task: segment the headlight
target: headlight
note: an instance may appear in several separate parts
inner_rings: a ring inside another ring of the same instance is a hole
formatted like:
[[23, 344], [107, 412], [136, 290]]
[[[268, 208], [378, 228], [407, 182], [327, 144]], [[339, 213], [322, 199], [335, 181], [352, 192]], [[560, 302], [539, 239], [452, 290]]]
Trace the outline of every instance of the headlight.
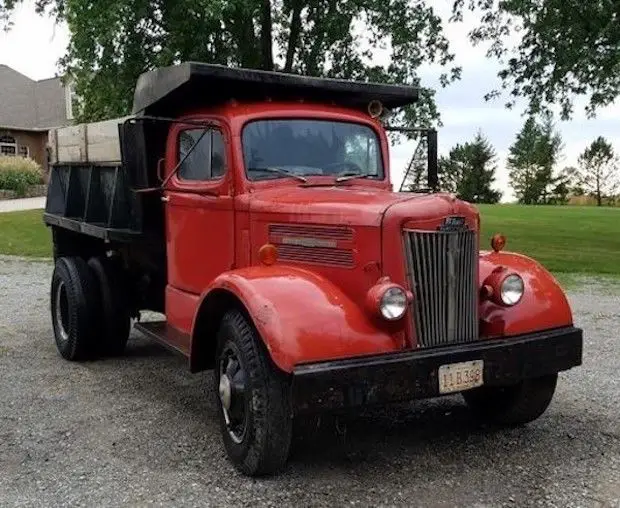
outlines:
[[500, 296], [502, 301], [505, 305], [510, 306], [517, 304], [522, 298], [524, 291], [524, 283], [522, 278], [519, 275], [513, 274], [506, 277], [501, 284], [500, 291]]
[[392, 287], [387, 289], [381, 298], [379, 308], [382, 316], [387, 320], [393, 321], [401, 318], [406, 311], [408, 302], [407, 301], [407, 295], [403, 289], [396, 287]]

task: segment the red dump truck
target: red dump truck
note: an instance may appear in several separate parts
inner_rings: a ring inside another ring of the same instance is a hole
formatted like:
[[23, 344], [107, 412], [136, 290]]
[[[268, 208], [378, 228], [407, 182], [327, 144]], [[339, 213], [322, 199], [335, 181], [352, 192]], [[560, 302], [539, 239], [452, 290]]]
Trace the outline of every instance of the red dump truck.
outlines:
[[[504, 250], [505, 236], [495, 235], [488, 250], [481, 249], [479, 210], [449, 194], [438, 192], [435, 131], [421, 132], [428, 137], [428, 191], [394, 194], [390, 182], [388, 143], [382, 112], [416, 103], [419, 91], [413, 87], [331, 80], [186, 62], [143, 74], [137, 83], [132, 117], [56, 130], [50, 133], [52, 168], [44, 220], [53, 233], [55, 267], [51, 284], [51, 310], [55, 341], [61, 356], [70, 361], [123, 353], [133, 320], [136, 329], [186, 357], [191, 373], [211, 369], [224, 445], [231, 461], [246, 475], [277, 472], [287, 461], [294, 419], [323, 412], [338, 412], [376, 404], [461, 393], [475, 416], [495, 424], [512, 425], [530, 422], [543, 414], [554, 394], [558, 373], [582, 363], [582, 331], [574, 326], [568, 301], [555, 279], [536, 261]], [[140, 321], [142, 310], [164, 314], [160, 321]]]

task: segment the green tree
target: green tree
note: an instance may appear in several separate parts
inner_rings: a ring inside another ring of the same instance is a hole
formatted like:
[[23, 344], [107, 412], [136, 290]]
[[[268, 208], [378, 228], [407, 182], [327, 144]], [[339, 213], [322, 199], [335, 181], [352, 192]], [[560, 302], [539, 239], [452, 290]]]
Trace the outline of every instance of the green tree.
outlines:
[[547, 201], [550, 204], [559, 205], [563, 205], [568, 203], [570, 195], [579, 195], [579, 189], [574, 185], [576, 172], [576, 168], [570, 167], [566, 167], [559, 172], [553, 179]]
[[448, 157], [441, 157], [439, 164], [442, 189], [456, 194], [462, 199], [474, 203], [497, 203], [501, 198], [501, 192], [494, 190], [492, 186], [495, 180], [496, 162], [497, 158], [495, 150], [482, 133], [478, 132], [473, 141], [462, 144], [457, 144], [450, 152]]
[[530, 116], [526, 121], [522, 129], [517, 135], [515, 142], [509, 149], [508, 164], [510, 183], [520, 203], [527, 204], [543, 204], [549, 202], [548, 195], [554, 184], [553, 169], [561, 153], [562, 143], [560, 135], [555, 131], [551, 118], [547, 115], [542, 124], [538, 123], [534, 117]]
[[596, 198], [597, 206], [602, 206], [604, 198], [609, 198], [614, 199], [619, 183], [619, 173], [618, 158], [611, 144], [604, 137], [598, 137], [590, 146], [585, 149], [578, 159], [578, 174], [577, 179], [579, 183], [588, 194]]
[[[450, 67], [453, 57], [443, 34], [441, 20], [426, 0], [206, 0], [36, 0], [39, 10], [52, 12], [56, 19], [67, 21], [71, 36], [67, 55], [62, 61], [62, 68], [76, 80], [76, 92], [83, 98], [81, 120], [93, 120], [125, 114], [130, 110], [135, 82], [141, 72], [187, 60], [339, 78], [417, 84], [420, 64], [436, 63], [446, 67], [440, 82], [447, 84], [460, 76], [460, 68]], [[427, 122], [438, 117], [432, 91], [423, 88], [419, 104], [402, 112], [399, 120], [409, 123], [420, 121]], [[0, 12], [7, 13], [23, 0], [0, 0]], [[375, 57], [379, 51], [388, 56], [381, 65]]]
[[[518, 97], [528, 100], [531, 114], [535, 114], [551, 106], [560, 105], [563, 120], [572, 116], [574, 97], [580, 95], [588, 98], [586, 110], [591, 116], [599, 108], [613, 103], [620, 91], [620, 7], [617, 0], [454, 0], [453, 20], [461, 20], [465, 9], [470, 9], [480, 16], [480, 24], [470, 32], [470, 39], [475, 43], [489, 43], [488, 55], [499, 60], [503, 66], [499, 74], [503, 89], [508, 91], [510, 99], [507, 105], [511, 106]], [[493, 90], [487, 97], [497, 96], [499, 92]]]

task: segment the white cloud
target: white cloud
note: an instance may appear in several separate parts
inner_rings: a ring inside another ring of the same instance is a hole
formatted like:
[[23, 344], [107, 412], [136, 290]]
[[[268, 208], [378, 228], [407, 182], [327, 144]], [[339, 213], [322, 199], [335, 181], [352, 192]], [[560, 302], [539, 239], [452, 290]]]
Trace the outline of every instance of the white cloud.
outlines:
[[5, 64], [33, 79], [39, 80], [55, 76], [58, 70], [57, 62], [65, 53], [69, 38], [69, 33], [66, 25], [56, 26], [51, 18], [44, 16], [38, 16], [34, 11], [34, 0], [27, 0], [19, 5], [11, 18], [14, 24], [11, 30], [7, 32], [0, 31], [0, 64]]

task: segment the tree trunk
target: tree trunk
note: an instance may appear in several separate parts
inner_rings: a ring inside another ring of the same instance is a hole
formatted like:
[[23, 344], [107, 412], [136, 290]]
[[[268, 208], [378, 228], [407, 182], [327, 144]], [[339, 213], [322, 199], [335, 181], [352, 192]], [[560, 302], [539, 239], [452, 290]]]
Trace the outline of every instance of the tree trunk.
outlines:
[[326, 27], [325, 26], [334, 15], [334, 11], [337, 3], [336, 0], [330, 0], [327, 13], [318, 11], [318, 9], [315, 10], [315, 26], [314, 43], [308, 56], [306, 69], [308, 74], [313, 76], [318, 74], [318, 62], [324, 39]]
[[301, 28], [301, 16], [302, 4], [301, 0], [295, 0], [293, 4], [292, 9], [290, 28], [289, 38], [285, 63], [284, 72], [291, 72], [293, 66], [295, 53], [296, 51]]
[[261, 41], [262, 63], [263, 70], [274, 70], [272, 41], [272, 27], [271, 4], [270, 0], [263, 0], [261, 8]]
[[596, 179], [596, 192], [597, 202], [597, 206], [600, 207], [602, 206], [602, 199], [601, 186], [600, 179], [598, 176]]

